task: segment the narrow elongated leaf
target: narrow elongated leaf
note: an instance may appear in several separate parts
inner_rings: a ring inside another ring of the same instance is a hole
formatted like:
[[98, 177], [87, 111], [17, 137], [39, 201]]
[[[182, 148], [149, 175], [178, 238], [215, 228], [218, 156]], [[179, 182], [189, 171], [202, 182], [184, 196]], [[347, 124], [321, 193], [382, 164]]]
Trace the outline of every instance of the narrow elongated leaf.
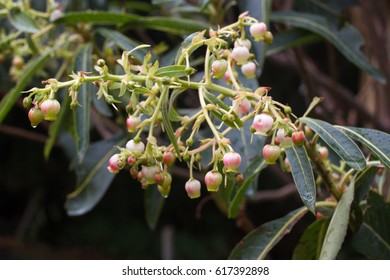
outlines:
[[381, 162], [388, 168], [390, 168], [390, 135], [384, 132], [372, 129], [364, 128], [348, 127], [338, 126], [338, 128], [342, 129], [348, 136], [360, 142], [365, 146], [378, 157]]
[[320, 259], [324, 260], [325, 259], [329, 260], [331, 259], [335, 259], [342, 245], [347, 232], [349, 219], [350, 215], [351, 206], [354, 196], [354, 190], [355, 188], [354, 181], [352, 181], [347, 190], [343, 195], [340, 200], [337, 206], [333, 215], [326, 233], [324, 241], [320, 255]]
[[[78, 101], [80, 105], [74, 111], [74, 121], [75, 131], [77, 138], [76, 144], [78, 152], [77, 154], [79, 163], [81, 163], [83, 160], [88, 148], [90, 140], [90, 110], [92, 98], [92, 85], [89, 83], [84, 83], [80, 88], [78, 94]], [[77, 54], [74, 68], [75, 72], [80, 71], [90, 72], [92, 69], [91, 57], [92, 49], [92, 44], [87, 44], [81, 48]]]
[[130, 28], [134, 27], [141, 28], [147, 28], [180, 35], [209, 28], [208, 24], [201, 21], [181, 18], [155, 17], [146, 17], [133, 14], [129, 14], [100, 11], [86, 11], [84, 12], [71, 12], [67, 13], [55, 22], [58, 23], [75, 24], [85, 22], [85, 23], [104, 24], [126, 24], [126, 27]]
[[374, 78], [383, 83], [386, 81], [385, 77], [376, 69], [372, 66], [361, 51], [360, 49], [363, 43], [363, 40], [359, 32], [351, 25], [345, 25], [342, 29], [337, 29], [328, 22], [324, 16], [309, 14], [308, 13], [279, 11], [270, 14], [271, 21], [286, 23], [295, 27], [299, 27], [308, 30], [321, 36], [327, 40], [332, 44], [350, 61], [358, 67], [373, 76]]
[[282, 32], [277, 33], [274, 37], [273, 42], [268, 48], [267, 46], [266, 55], [268, 56], [285, 50], [303, 45], [307, 45], [313, 43], [323, 40], [321, 36], [312, 33], [302, 29], [297, 28], [293, 28]]
[[385, 203], [382, 196], [372, 190], [369, 194], [367, 202], [367, 211], [364, 213], [363, 222], [359, 229], [353, 237], [352, 242], [353, 247], [359, 252], [366, 255], [368, 258], [377, 259], [390, 260], [390, 203]]
[[238, 190], [235, 194], [229, 206], [228, 213], [228, 217], [230, 218], [234, 218], [238, 215], [240, 207], [242, 202], [245, 197], [247, 190], [250, 184], [257, 176], [267, 165], [263, 157], [259, 155], [252, 161], [245, 171], [243, 175], [244, 175], [244, 179], [243, 183], [239, 186]]
[[347, 136], [337, 128], [326, 122], [319, 120], [306, 117], [304, 118], [300, 118], [300, 121], [306, 124], [319, 135], [326, 144], [332, 149], [351, 167], [358, 170], [362, 170], [366, 167], [366, 162], [365, 158], [363, 154], [356, 144]]
[[190, 75], [195, 72], [195, 69], [187, 67], [184, 65], [170, 65], [172, 66], [167, 66], [159, 68], [155, 73], [156, 76], [163, 77], [181, 77]]
[[303, 207], [289, 213], [289, 214], [284, 217], [267, 223], [262, 225], [247, 235], [238, 243], [230, 254], [229, 259], [236, 260], [240, 259], [245, 260], [265, 259], [270, 250], [287, 234], [290, 232], [293, 227], [307, 212], [307, 208]]
[[[112, 42], [118, 46], [120, 48], [125, 51], [129, 51], [137, 47], [137, 46], [141, 45], [141, 43], [127, 37], [118, 31], [104, 28], [99, 28], [95, 31], [100, 34], [108, 40]], [[143, 61], [144, 57], [146, 54], [146, 50], [141, 48], [136, 50], [132, 52], [132, 55], [139, 61]]]
[[294, 250], [293, 259], [298, 260], [315, 260], [319, 258], [322, 246], [325, 236], [330, 220], [329, 218], [321, 218], [312, 223], [304, 232]]
[[312, 167], [309, 160], [308, 156], [304, 147], [299, 147], [292, 145], [293, 146], [286, 147], [285, 151], [289, 162], [293, 178], [298, 191], [303, 202], [306, 207], [314, 214], [315, 213], [316, 191], [316, 187]]
[[85, 159], [82, 164], [76, 167], [77, 181], [77, 186], [75, 191], [69, 194], [65, 206], [68, 215], [73, 216], [83, 215], [92, 209], [101, 199], [107, 190], [110, 184], [114, 178], [114, 174], [108, 172], [107, 167], [109, 158], [118, 150], [114, 146], [121, 146], [125, 144], [127, 139], [126, 140], [121, 132], [110, 139], [97, 142], [91, 145], [88, 150]]
[[24, 32], [33, 33], [39, 31], [39, 28], [34, 20], [27, 14], [18, 9], [13, 9], [8, 13], [8, 18], [11, 24], [17, 29]]
[[164, 126], [165, 129], [170, 141], [172, 144], [176, 153], [176, 155], [179, 159], [181, 158], [180, 154], [180, 150], [177, 141], [177, 139], [173, 130], [170, 120], [167, 105], [168, 107], [168, 102], [169, 90], [167, 87], [163, 89], [161, 98], [163, 98], [161, 109], [163, 122]]
[[160, 215], [163, 208], [165, 199], [163, 198], [158, 190], [156, 185], [152, 185], [154, 186], [150, 186], [145, 190], [144, 199], [145, 215], [149, 228], [153, 230], [154, 230], [157, 224]]
[[[269, 15], [271, 11], [272, 1], [270, 0], [242, 0], [238, 1], [239, 7], [241, 13], [249, 10], [251, 16], [255, 18], [261, 22], [265, 22], [269, 26]], [[258, 68], [259, 74], [261, 74], [264, 63], [267, 46], [264, 42], [253, 42], [252, 46], [253, 46], [255, 56], [258, 63]]]
[[53, 51], [54, 50], [48, 50], [38, 57], [31, 60], [27, 63], [25, 68], [15, 87], [1, 100], [0, 105], [0, 123], [1, 123], [14, 105], [18, 99], [22, 94], [22, 92], [31, 80], [34, 74], [40, 70], [45, 62], [49, 58]]

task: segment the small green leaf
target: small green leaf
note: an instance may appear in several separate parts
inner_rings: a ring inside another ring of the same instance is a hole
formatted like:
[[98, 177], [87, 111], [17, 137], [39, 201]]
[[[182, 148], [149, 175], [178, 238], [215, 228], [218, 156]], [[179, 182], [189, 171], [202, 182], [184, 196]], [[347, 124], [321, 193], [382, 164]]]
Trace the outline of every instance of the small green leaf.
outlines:
[[347, 232], [350, 214], [351, 206], [354, 196], [354, 190], [355, 188], [354, 181], [352, 181], [349, 186], [347, 191], [343, 195], [340, 200], [336, 208], [329, 225], [324, 241], [320, 255], [321, 260], [328, 259], [335, 259], [342, 245]]
[[11, 24], [17, 29], [21, 31], [29, 33], [33, 33], [39, 31], [39, 28], [34, 20], [27, 14], [18, 9], [13, 9], [8, 13], [8, 18]]
[[[90, 139], [90, 110], [92, 98], [92, 86], [89, 82], [81, 85], [78, 94], [78, 101], [80, 106], [76, 107], [74, 111], [74, 122], [76, 137], [77, 137], [76, 142], [78, 153], [77, 153], [79, 164], [83, 161], [89, 145]], [[91, 55], [92, 51], [92, 44], [88, 44], [80, 48], [76, 56], [75, 64], [74, 68], [75, 72], [79, 71], [83, 71], [88, 72], [92, 71]]]
[[155, 73], [156, 76], [161, 77], [179, 77], [188, 76], [195, 72], [195, 69], [193, 68], [187, 67], [184, 65], [170, 65], [172, 66], [167, 66], [159, 68]]
[[309, 225], [307, 229], [305, 230], [293, 252], [293, 260], [316, 260], [319, 258], [322, 246], [325, 236], [330, 220], [329, 218], [322, 218], [317, 220]]
[[23, 73], [19, 79], [15, 87], [3, 97], [0, 103], [0, 123], [1, 123], [14, 105], [18, 99], [22, 94], [22, 92], [29, 83], [36, 72], [37, 73], [41, 69], [43, 65], [53, 52], [53, 49], [51, 49], [46, 51], [40, 56], [29, 61], [23, 71]]
[[85, 158], [82, 164], [76, 167], [77, 185], [75, 191], [69, 194], [65, 206], [68, 215], [73, 216], [83, 215], [92, 209], [102, 198], [114, 178], [114, 174], [108, 172], [107, 167], [108, 161], [117, 149], [115, 146], [121, 146], [125, 144], [127, 140], [121, 132], [110, 139], [97, 142], [90, 145]]
[[353, 247], [359, 252], [372, 259], [376, 259], [389, 260], [390, 258], [390, 204], [385, 202], [382, 196], [372, 190], [369, 194], [367, 202], [367, 208], [364, 214], [363, 221], [359, 229], [353, 237], [352, 242]]
[[315, 213], [316, 193], [316, 187], [312, 167], [306, 151], [304, 147], [298, 147], [293, 145], [285, 148], [288, 160], [290, 164], [292, 175], [296, 186], [302, 200], [304, 204], [313, 214]]
[[257, 176], [267, 165], [265, 162], [264, 158], [262, 156], [258, 155], [252, 161], [249, 165], [245, 171], [243, 175], [244, 176], [244, 180], [240, 186], [238, 186], [238, 190], [235, 194], [229, 206], [228, 213], [228, 217], [230, 218], [234, 218], [238, 215], [240, 208], [242, 202], [245, 197], [248, 188], [250, 184]]
[[365, 146], [378, 157], [381, 162], [388, 168], [390, 168], [390, 135], [384, 132], [372, 129], [364, 128], [348, 127], [336, 126], [341, 129], [350, 137], [360, 142]]
[[159, 217], [163, 208], [165, 199], [163, 198], [158, 190], [156, 185], [151, 185], [153, 186], [150, 186], [145, 190], [144, 199], [145, 215], [149, 228], [153, 230], [156, 228]]
[[310, 31], [323, 37], [336, 47], [347, 59], [382, 83], [386, 82], [385, 77], [378, 70], [371, 66], [364, 54], [360, 50], [363, 43], [363, 40], [359, 32], [351, 25], [347, 24], [342, 29], [337, 29], [328, 22], [325, 17], [318, 15], [310, 14], [308, 13], [279, 11], [277, 12], [271, 13], [270, 17], [271, 21], [280, 22], [288, 24], [295, 27], [299, 27]]
[[[129, 51], [135, 48], [141, 44], [141, 43], [127, 37], [121, 33], [117, 31], [111, 29], [103, 28], [99, 28], [95, 31], [100, 34], [108, 40], [112, 42], [118, 46], [120, 48], [125, 51]], [[139, 61], [143, 61], [144, 58], [147, 52], [143, 49], [138, 49], [134, 51], [133, 50], [132, 55]]]
[[262, 225], [247, 235], [238, 243], [230, 254], [229, 259], [234, 260], [258, 260], [265, 259], [270, 250], [287, 234], [290, 232], [293, 227], [307, 212], [307, 208], [303, 207], [291, 212], [284, 217], [267, 223]]
[[362, 170], [366, 167], [366, 162], [365, 158], [363, 154], [356, 144], [347, 136], [337, 128], [326, 122], [319, 120], [306, 117], [304, 118], [300, 118], [300, 121], [306, 124], [319, 135], [326, 144], [332, 149], [351, 167], [357, 170]]
[[170, 141], [175, 149], [176, 155], [180, 160], [180, 150], [178, 144], [177, 139], [173, 130], [170, 120], [167, 107], [168, 105], [169, 89], [170, 88], [166, 87], [162, 89], [162, 96], [159, 98], [163, 98], [162, 103], [161, 109], [162, 115], [163, 124]]

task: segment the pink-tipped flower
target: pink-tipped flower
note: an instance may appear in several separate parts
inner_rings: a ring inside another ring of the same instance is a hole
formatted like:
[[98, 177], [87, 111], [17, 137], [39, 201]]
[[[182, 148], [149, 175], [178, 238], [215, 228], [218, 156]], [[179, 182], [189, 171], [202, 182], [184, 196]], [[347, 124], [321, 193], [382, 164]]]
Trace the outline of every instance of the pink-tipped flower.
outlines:
[[252, 44], [250, 40], [246, 39], [237, 39], [234, 43], [234, 47], [243, 46], [247, 48], [249, 51], [250, 49]]
[[129, 132], [132, 133], [136, 132], [139, 125], [140, 125], [141, 121], [141, 119], [139, 117], [129, 116], [126, 121], [126, 124]]
[[306, 140], [305, 134], [304, 132], [300, 130], [301, 131], [294, 131], [292, 134], [291, 138], [294, 144], [299, 147], [303, 146]]
[[276, 134], [275, 140], [275, 144], [282, 146], [280, 147], [285, 147], [293, 145], [292, 144], [292, 142], [291, 137], [290, 137], [285, 134], [285, 131], [282, 127], [280, 130], [279, 128]]
[[228, 67], [228, 62], [224, 59], [218, 59], [220, 60], [216, 60], [212, 63], [211, 68], [213, 74], [215, 78], [220, 78], [224, 77], [224, 75]]
[[191, 179], [187, 181], [185, 185], [185, 189], [189, 197], [189, 198], [194, 199], [200, 197], [201, 193], [201, 182], [195, 179]]
[[144, 143], [140, 141], [141, 142], [136, 143], [133, 139], [127, 142], [126, 147], [127, 150], [133, 153], [138, 153], [140, 154], [144, 152], [145, 148], [145, 147]]
[[234, 100], [233, 101], [233, 111], [238, 115], [245, 115], [250, 112], [251, 107], [251, 103], [250, 102], [247, 98], [242, 98], [244, 99]]
[[263, 156], [267, 164], [275, 164], [276, 162], [279, 158], [281, 154], [281, 150], [279, 146], [267, 144], [263, 148], [263, 152], [262, 150]]
[[40, 107], [41, 110], [44, 115], [45, 120], [47, 120], [51, 121], [55, 120], [59, 112], [61, 107], [59, 102], [57, 100], [53, 99], [48, 99], [44, 101], [43, 101]]
[[231, 171], [236, 171], [237, 169], [240, 165], [241, 161], [241, 157], [239, 153], [233, 152], [228, 152], [224, 155], [223, 160], [224, 165], [228, 172]]
[[162, 154], [162, 159], [163, 163], [167, 166], [169, 166], [173, 165], [173, 162], [174, 164], [176, 158], [175, 154], [171, 151], [165, 151], [163, 155]]
[[248, 78], [252, 78], [256, 77], [256, 64], [254, 62], [250, 61], [241, 66], [241, 70], [244, 75]]
[[255, 130], [255, 134], [266, 135], [268, 131], [272, 128], [274, 121], [272, 117], [268, 114], [266, 113], [262, 113], [260, 114], [255, 116], [252, 126]]
[[265, 34], [267, 30], [267, 27], [265, 23], [263, 22], [259, 22], [261, 23], [255, 23], [250, 26], [250, 33], [255, 40], [257, 41], [262, 39]]
[[250, 55], [249, 51], [246, 47], [242, 46], [236, 46], [238, 47], [234, 47], [231, 54], [233, 59], [237, 62], [237, 64], [241, 65], [246, 63]]
[[144, 178], [147, 182], [148, 184], [152, 184], [156, 182], [155, 179], [155, 174], [159, 172], [157, 167], [155, 166], [142, 166], [141, 172], [142, 174], [142, 178]]
[[119, 172], [120, 171], [122, 167], [121, 166], [121, 160], [119, 154], [115, 154], [109, 159], [108, 168], [107, 166], [108, 171], [115, 174]]
[[44, 115], [40, 109], [34, 107], [30, 109], [28, 113], [28, 117], [30, 121], [32, 127], [35, 128], [38, 124], [42, 122], [44, 118]]
[[221, 174], [217, 171], [209, 171], [205, 176], [205, 183], [209, 192], [217, 192], [221, 184], [223, 179]]

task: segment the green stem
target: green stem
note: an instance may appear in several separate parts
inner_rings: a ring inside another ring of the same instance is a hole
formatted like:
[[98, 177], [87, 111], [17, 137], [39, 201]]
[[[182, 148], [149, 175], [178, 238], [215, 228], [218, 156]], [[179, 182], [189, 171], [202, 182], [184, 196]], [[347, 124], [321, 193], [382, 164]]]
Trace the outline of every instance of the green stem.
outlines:
[[220, 143], [221, 139], [219, 133], [216, 129], [209, 116], [208, 111], [205, 107], [206, 107], [206, 105], [203, 94], [204, 90], [204, 88], [202, 87], [200, 87], [198, 92], [199, 94], [199, 98], [203, 113], [208, 124], [212, 132], [218, 143]]

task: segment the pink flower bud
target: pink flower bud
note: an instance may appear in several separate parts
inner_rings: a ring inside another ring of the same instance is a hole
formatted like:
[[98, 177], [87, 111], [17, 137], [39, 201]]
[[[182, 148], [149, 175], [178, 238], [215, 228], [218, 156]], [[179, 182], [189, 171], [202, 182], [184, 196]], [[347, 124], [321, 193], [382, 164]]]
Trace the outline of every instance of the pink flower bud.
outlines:
[[137, 128], [141, 122], [140, 118], [139, 117], [129, 116], [126, 121], [126, 124], [129, 132], [132, 133], [136, 132], [137, 130]]
[[250, 26], [250, 32], [253, 38], [257, 41], [262, 39], [265, 34], [267, 30], [267, 27], [265, 23], [263, 22], [259, 22], [261, 23], [255, 23]]
[[306, 140], [305, 134], [304, 132], [300, 130], [301, 131], [294, 131], [292, 134], [291, 138], [294, 144], [299, 147], [303, 146]]
[[44, 101], [43, 101], [40, 107], [41, 110], [44, 115], [45, 120], [47, 120], [51, 121], [55, 120], [59, 112], [61, 107], [59, 102], [57, 100], [53, 99], [48, 99]]
[[109, 163], [107, 168], [109, 171], [110, 172], [115, 174], [119, 172], [121, 168], [120, 165], [120, 156], [117, 154], [115, 154], [109, 159]]
[[256, 64], [254, 62], [250, 61], [242, 65], [241, 68], [242, 73], [248, 78], [252, 78], [256, 77]]
[[44, 116], [41, 110], [37, 108], [34, 107], [29, 110], [28, 117], [30, 121], [32, 127], [35, 128], [38, 124], [42, 122], [44, 118]]
[[250, 112], [251, 106], [251, 105], [250, 101], [246, 98], [242, 99], [236, 100], [233, 100], [233, 111], [238, 115], [244, 115]]
[[145, 149], [145, 146], [143, 142], [135, 143], [135, 141], [133, 140], [131, 140], [127, 142], [126, 147], [127, 150], [133, 153], [143, 153]]
[[250, 55], [249, 51], [246, 47], [242, 46], [237, 46], [239, 47], [234, 47], [231, 54], [233, 59], [237, 62], [237, 64], [241, 65], [246, 63]]
[[192, 199], [200, 197], [201, 191], [201, 184], [198, 180], [194, 179], [190, 180], [186, 182], [185, 187], [185, 189], [189, 197], [190, 198]]
[[205, 183], [207, 187], [207, 190], [211, 192], [217, 192], [221, 183], [222, 183], [222, 176], [219, 172], [215, 171], [209, 171], [205, 176]]
[[262, 150], [263, 156], [267, 164], [275, 164], [281, 154], [281, 150], [279, 146], [267, 144], [263, 148], [263, 152]]
[[165, 151], [162, 157], [162, 160], [165, 165], [169, 166], [173, 165], [173, 164], [175, 161], [176, 157], [174, 153], [170, 151]]
[[323, 160], [327, 159], [329, 155], [329, 152], [327, 148], [323, 146], [318, 149], [319, 156], [320, 154], [320, 159]]
[[216, 60], [212, 63], [211, 68], [213, 74], [215, 78], [222, 78], [224, 75], [228, 67], [228, 62], [224, 59], [219, 59], [221, 60]]
[[228, 172], [231, 171], [236, 171], [238, 167], [239, 167], [241, 162], [241, 155], [235, 152], [228, 152], [224, 155], [223, 160], [224, 165]]
[[143, 178], [148, 182], [146, 183], [151, 184], [155, 183], [155, 173], [158, 173], [158, 170], [156, 166], [142, 166], [142, 171], [141, 169], [142, 174], [142, 178]]
[[255, 130], [255, 134], [266, 135], [267, 132], [272, 128], [274, 121], [272, 117], [268, 114], [266, 113], [262, 113], [260, 114], [255, 116], [254, 120], [252, 125]]
[[247, 48], [249, 51], [250, 49], [252, 44], [250, 40], [246, 39], [237, 39], [234, 43], [234, 47], [243, 46]]
[[275, 144], [279, 145], [280, 143], [281, 147], [291, 146], [292, 145], [292, 141], [290, 136], [285, 135], [285, 131], [282, 127], [281, 129], [278, 129], [275, 139]]

